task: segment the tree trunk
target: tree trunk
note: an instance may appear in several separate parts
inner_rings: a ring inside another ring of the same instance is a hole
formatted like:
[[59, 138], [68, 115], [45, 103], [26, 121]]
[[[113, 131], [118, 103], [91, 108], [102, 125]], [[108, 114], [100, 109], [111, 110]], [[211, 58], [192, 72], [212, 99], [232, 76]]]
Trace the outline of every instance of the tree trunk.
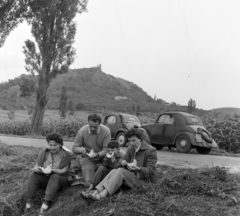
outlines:
[[30, 134], [32, 136], [37, 135], [41, 135], [41, 130], [44, 116], [45, 110], [48, 100], [48, 92], [49, 82], [45, 80], [41, 77], [39, 77], [39, 85], [37, 93], [37, 97], [34, 111], [31, 123]]

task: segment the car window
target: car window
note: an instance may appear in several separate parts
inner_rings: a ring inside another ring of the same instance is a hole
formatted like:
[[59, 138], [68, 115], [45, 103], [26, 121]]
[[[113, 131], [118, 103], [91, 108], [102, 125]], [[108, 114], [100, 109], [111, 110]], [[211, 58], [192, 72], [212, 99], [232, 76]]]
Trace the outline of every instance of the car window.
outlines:
[[195, 123], [198, 123], [199, 121], [197, 118], [193, 117], [191, 117], [191, 121]]
[[196, 117], [192, 116], [187, 118], [186, 117], [187, 123], [187, 124], [192, 125], [201, 125], [202, 126], [203, 125], [201, 121], [202, 120]]
[[139, 122], [139, 119], [137, 117], [131, 116], [124, 116], [124, 121], [127, 122]]
[[116, 122], [116, 117], [114, 116], [109, 116], [106, 121], [107, 123], [111, 124], [115, 124]]
[[158, 118], [158, 123], [161, 124], [173, 124], [174, 122], [174, 117], [170, 115], [161, 115], [159, 119]]

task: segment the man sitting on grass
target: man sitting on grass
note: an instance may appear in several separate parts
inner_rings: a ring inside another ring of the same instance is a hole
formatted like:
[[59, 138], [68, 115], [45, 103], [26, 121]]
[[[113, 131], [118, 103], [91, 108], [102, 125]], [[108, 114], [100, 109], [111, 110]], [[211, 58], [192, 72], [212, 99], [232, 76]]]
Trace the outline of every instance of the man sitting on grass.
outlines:
[[121, 149], [120, 151], [120, 149], [118, 141], [114, 140], [115, 141], [110, 141], [108, 144], [107, 154], [105, 156], [102, 165], [98, 168], [93, 177], [93, 178], [90, 179], [89, 183], [89, 187], [86, 191], [81, 193], [82, 196], [87, 196], [87, 194], [91, 192], [91, 190], [103, 180], [112, 169], [114, 169], [118, 168], [119, 164], [119, 160], [123, 157], [124, 153]]

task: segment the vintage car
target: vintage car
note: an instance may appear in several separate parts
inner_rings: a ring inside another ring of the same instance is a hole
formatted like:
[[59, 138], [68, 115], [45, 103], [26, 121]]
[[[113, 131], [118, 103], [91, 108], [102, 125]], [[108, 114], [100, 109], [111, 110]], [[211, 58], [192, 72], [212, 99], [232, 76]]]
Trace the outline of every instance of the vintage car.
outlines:
[[131, 115], [132, 114], [117, 113], [113, 113], [115, 114], [110, 114], [105, 117], [104, 120], [103, 124], [107, 126], [110, 129], [111, 133], [111, 138], [115, 140], [118, 140], [119, 144], [121, 147], [125, 146], [126, 142], [125, 134], [127, 130], [128, 130], [135, 126], [140, 126], [140, 121], [137, 116]]
[[197, 116], [187, 113], [174, 111], [171, 111], [160, 114], [157, 119], [155, 123], [147, 124], [140, 126], [146, 130], [149, 136], [151, 144], [159, 150], [161, 150], [164, 146], [168, 146], [169, 149], [176, 147], [179, 152], [185, 153], [189, 152], [191, 148], [195, 148], [199, 154], [208, 154], [211, 150], [211, 148], [218, 148], [218, 146], [204, 126], [201, 121]]

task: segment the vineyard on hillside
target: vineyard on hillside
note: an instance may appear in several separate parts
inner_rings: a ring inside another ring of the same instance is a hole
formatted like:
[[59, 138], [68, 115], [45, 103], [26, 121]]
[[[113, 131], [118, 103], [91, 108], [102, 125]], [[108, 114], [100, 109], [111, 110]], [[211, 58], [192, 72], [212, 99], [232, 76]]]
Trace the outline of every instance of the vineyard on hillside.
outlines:
[[213, 138], [218, 144], [220, 149], [224, 150], [231, 153], [240, 153], [240, 121], [239, 117], [236, 115], [233, 117], [229, 117], [221, 120], [217, 120], [217, 119], [210, 116], [203, 118], [202, 119], [204, 124], [209, 131], [210, 131]]

